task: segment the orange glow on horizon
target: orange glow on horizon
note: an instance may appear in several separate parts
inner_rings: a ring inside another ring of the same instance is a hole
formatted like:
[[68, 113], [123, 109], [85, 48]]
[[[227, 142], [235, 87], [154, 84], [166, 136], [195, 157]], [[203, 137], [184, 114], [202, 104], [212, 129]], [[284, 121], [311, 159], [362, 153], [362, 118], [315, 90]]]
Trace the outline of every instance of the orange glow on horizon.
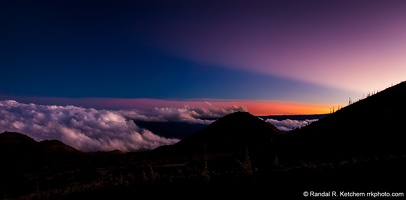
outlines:
[[252, 114], [257, 116], [276, 115], [289, 115], [312, 114], [325, 114], [330, 112], [331, 105], [323, 104], [309, 104], [289, 102], [275, 101], [241, 101], [241, 102], [238, 101], [234, 102], [221, 102], [211, 103], [215, 106], [224, 107], [236, 105], [237, 106], [241, 105], [247, 108], [248, 112]]
[[252, 114], [257, 116], [274, 115], [289, 115], [312, 114], [324, 114], [329, 113], [332, 106], [327, 104], [310, 104], [293, 102], [277, 101], [237, 101], [227, 100], [209, 99], [175, 100], [169, 100], [147, 99], [128, 99], [127, 103], [121, 102], [127, 105], [142, 105], [140, 104], [146, 105], [144, 108], [151, 106], [156, 107], [177, 107], [179, 108], [187, 106], [194, 107], [200, 107], [207, 108], [211, 106], [222, 108], [226, 107], [239, 106], [243, 106]]
[[331, 106], [326, 105], [304, 104], [295, 103], [273, 102], [253, 102], [248, 106], [247, 104], [247, 107], [248, 111], [255, 115], [259, 116], [264, 115], [286, 115], [307, 114], [324, 114], [329, 113], [330, 107]]
[[212, 106], [217, 108], [221, 108], [237, 106], [243, 106], [252, 114], [257, 116], [276, 115], [289, 115], [312, 114], [323, 114], [330, 113], [330, 110], [333, 106], [333, 104], [316, 104], [281, 101], [255, 101], [234, 100], [212, 99], [181, 99], [177, 100], [169, 99], [159, 99], [137, 98], [133, 99], [111, 98], [69, 98], [47, 97], [27, 97], [23, 99], [25, 101], [42, 104], [71, 105], [90, 107], [101, 109], [134, 109], [141, 110], [167, 107], [182, 108], [187, 107], [208, 108]]

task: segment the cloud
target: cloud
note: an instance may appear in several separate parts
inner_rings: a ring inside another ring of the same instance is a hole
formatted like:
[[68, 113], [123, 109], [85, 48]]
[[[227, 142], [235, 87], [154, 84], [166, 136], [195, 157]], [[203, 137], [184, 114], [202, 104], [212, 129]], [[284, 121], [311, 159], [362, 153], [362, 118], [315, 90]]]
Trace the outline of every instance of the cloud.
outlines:
[[173, 122], [184, 122], [188, 123], [209, 124], [214, 122], [214, 118], [218, 118], [231, 113], [239, 111], [247, 111], [246, 107], [240, 106], [222, 107], [218, 107], [214, 106], [207, 102], [205, 103], [209, 105], [209, 108], [197, 107], [192, 107], [186, 106], [182, 108], [167, 107], [161, 108], [156, 108], [148, 110], [124, 110], [116, 111], [126, 118], [145, 121], [166, 122], [170, 121]]
[[145, 110], [102, 110], [72, 106], [41, 105], [20, 103], [13, 100], [0, 101], [0, 132], [9, 131], [24, 133], [38, 141], [56, 139], [61, 141], [77, 149], [84, 151], [108, 151], [116, 149], [123, 151], [134, 151], [154, 149], [159, 146], [173, 144], [179, 141], [178, 139], [166, 138], [156, 135], [150, 131], [137, 126], [131, 119], [144, 121], [165, 122], [180, 122], [204, 124], [210, 124], [217, 118], [221, 117], [227, 114], [239, 111], [248, 111], [244, 106], [217, 107], [207, 102], [208, 108], [185, 106], [181, 108], [170, 107], [156, 108]]
[[13, 131], [23, 133], [38, 141], [53, 139], [57, 139], [77, 149], [84, 151], [108, 151], [116, 149], [124, 151], [133, 151], [153, 149], [162, 145], [168, 145], [173, 144], [179, 141], [178, 139], [171, 139], [160, 137], [145, 129], [138, 127], [132, 120], [128, 120], [117, 112], [106, 110], [98, 110], [91, 108], [85, 108], [73, 106], [40, 105], [32, 104], [26, 104], [11, 100], [0, 101], [0, 132], [9, 131]]
[[268, 119], [265, 120], [265, 121], [272, 124], [282, 131], [289, 131], [293, 129], [303, 127], [309, 124], [318, 120], [319, 119], [315, 119], [297, 120], [293, 120], [289, 119], [281, 120], [281, 121], [270, 118]]

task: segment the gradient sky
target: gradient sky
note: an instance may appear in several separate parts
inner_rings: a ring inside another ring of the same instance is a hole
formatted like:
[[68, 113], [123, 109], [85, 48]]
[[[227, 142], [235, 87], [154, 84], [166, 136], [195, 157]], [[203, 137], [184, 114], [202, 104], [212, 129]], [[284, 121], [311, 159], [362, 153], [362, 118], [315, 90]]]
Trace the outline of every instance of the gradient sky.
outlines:
[[283, 0], [278, 1], [204, 0], [137, 0], [93, 1], [79, 0], [37, 1], [1, 0], [0, 5], [0, 98], [30, 103], [59, 104], [72, 104], [91, 107], [122, 108], [142, 108], [192, 105], [199, 106], [206, 105], [205, 101], [223, 106], [242, 105], [255, 114], [303, 114], [328, 112], [332, 106], [347, 105], [349, 98], [356, 100], [371, 92], [384, 89], [406, 79], [406, 1], [396, 0]]

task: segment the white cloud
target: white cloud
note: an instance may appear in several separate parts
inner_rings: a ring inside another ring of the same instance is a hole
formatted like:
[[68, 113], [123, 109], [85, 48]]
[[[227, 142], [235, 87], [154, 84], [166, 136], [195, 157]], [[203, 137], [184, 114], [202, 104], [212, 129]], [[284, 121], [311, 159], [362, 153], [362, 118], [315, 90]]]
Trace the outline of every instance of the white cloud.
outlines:
[[246, 107], [240, 106], [225, 107], [223, 108], [217, 107], [211, 105], [207, 108], [199, 108], [186, 106], [182, 108], [171, 108], [173, 107], [156, 108], [149, 110], [142, 111], [138, 110], [124, 110], [116, 111], [123, 116], [127, 118], [146, 121], [165, 122], [169, 121], [176, 122], [185, 122], [190, 123], [209, 124], [214, 122], [213, 118], [219, 118], [231, 113], [239, 111], [247, 111]]
[[265, 121], [272, 124], [282, 131], [289, 131], [293, 129], [303, 127], [309, 124], [318, 120], [319, 119], [315, 119], [297, 120], [293, 120], [289, 119], [281, 120], [281, 121], [270, 118], [268, 119], [265, 120]]
[[53, 139], [59, 140], [77, 149], [84, 151], [107, 151], [117, 149], [124, 151], [132, 151], [153, 149], [159, 146], [173, 144], [179, 141], [178, 139], [169, 139], [158, 136], [147, 130], [139, 128], [132, 120], [128, 120], [117, 112], [106, 110], [98, 110], [91, 108], [85, 108], [73, 106], [40, 105], [32, 104], [25, 104], [10, 100], [0, 101], [0, 132], [9, 131], [19, 132], [27, 135], [38, 141]]
[[225, 108], [216, 107], [208, 103], [208, 108], [198, 108], [186, 106], [182, 108], [165, 107], [148, 110], [121, 110], [117, 111], [107, 110], [98, 110], [91, 108], [85, 108], [74, 106], [41, 105], [20, 103], [13, 100], [0, 101], [0, 132], [9, 131], [19, 132], [27, 135], [38, 141], [53, 139], [59, 140], [77, 149], [84, 151], [108, 151], [116, 149], [124, 151], [132, 151], [153, 149], [159, 146], [173, 144], [179, 141], [178, 139], [170, 139], [158, 136], [147, 130], [139, 127], [130, 119], [159, 122], [180, 122], [204, 124], [214, 123], [214, 119], [238, 111], [248, 111], [245, 107], [241, 106], [223, 107]]

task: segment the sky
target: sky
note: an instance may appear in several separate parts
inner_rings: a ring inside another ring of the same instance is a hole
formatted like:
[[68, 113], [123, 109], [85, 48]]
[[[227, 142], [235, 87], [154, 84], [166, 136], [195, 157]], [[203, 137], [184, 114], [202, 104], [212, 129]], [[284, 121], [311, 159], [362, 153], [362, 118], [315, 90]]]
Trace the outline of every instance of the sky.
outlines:
[[[209, 125], [216, 118], [238, 111], [247, 111], [257, 116], [300, 114], [322, 114], [331, 112], [367, 96], [405, 80], [406, 74], [406, 1], [400, 0], [185, 0], [100, 0], [96, 1], [80, 0], [37, 1], [25, 0], [0, 0], [0, 132], [9, 131], [24, 133], [38, 141], [56, 139], [82, 151], [108, 151], [116, 149], [124, 151], [140, 151], [177, 143], [179, 139], [157, 134], [137, 125], [132, 119], [156, 122], [177, 122]], [[304, 126], [315, 121], [311, 119], [299, 120], [278, 120], [267, 117], [262, 119], [284, 131]]]
[[23, 104], [71, 106], [111, 110], [200, 107], [207, 109], [211, 107], [241, 107], [256, 115], [289, 114], [310, 114], [327, 113], [334, 107], [348, 105], [349, 97], [354, 101], [363, 97], [368, 93], [384, 89], [405, 80], [406, 76], [406, 1], [396, 0], [247, 0], [118, 0], [110, 1], [64, 0], [54, 1], [0, 0], [0, 100], [14, 100]]

